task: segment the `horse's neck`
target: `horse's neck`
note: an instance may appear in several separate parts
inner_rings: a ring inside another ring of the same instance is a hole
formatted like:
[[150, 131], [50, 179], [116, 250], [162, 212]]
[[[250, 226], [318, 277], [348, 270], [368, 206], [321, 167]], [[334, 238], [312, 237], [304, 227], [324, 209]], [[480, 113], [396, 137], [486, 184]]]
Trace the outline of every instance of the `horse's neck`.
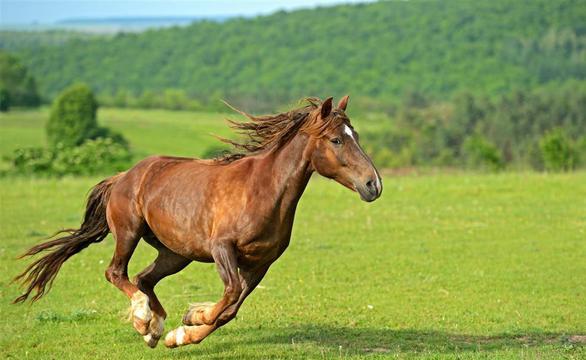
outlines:
[[313, 171], [311, 167], [308, 148], [309, 139], [306, 135], [298, 134], [282, 148], [276, 151], [274, 155], [271, 174], [268, 176], [273, 176], [272, 180], [276, 198], [279, 202], [282, 210], [294, 210], [297, 203], [305, 189]]

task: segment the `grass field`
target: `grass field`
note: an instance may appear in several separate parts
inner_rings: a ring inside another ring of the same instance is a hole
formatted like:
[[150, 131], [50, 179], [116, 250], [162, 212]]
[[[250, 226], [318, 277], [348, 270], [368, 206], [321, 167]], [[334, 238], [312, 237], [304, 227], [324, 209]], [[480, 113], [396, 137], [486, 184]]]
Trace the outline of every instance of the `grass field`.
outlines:
[[[465, 174], [384, 178], [385, 190], [380, 200], [369, 205], [336, 183], [314, 177], [299, 207], [290, 248], [273, 266], [259, 288], [249, 298], [235, 320], [198, 345], [172, 350], [162, 347], [149, 350], [125, 318], [129, 301], [102, 276], [114, 249], [111, 237], [90, 247], [66, 263], [47, 297], [34, 305], [15, 306], [8, 303], [20, 292], [9, 280], [23, 269], [25, 262], [15, 260], [16, 255], [59, 228], [78, 225], [86, 193], [100, 178], [29, 179], [0, 177], [0, 358], [62, 359], [269, 358], [380, 358], [536, 359], [585, 359], [586, 303], [586, 172], [570, 174], [548, 175], [529, 173], [487, 175]], [[197, 134], [223, 133], [222, 115], [197, 114], [205, 131], [190, 119], [196, 114], [184, 113], [103, 110], [103, 120], [128, 136], [139, 153], [162, 152], [196, 155], [214, 141]], [[212, 264], [193, 264], [182, 272], [161, 282], [157, 291], [168, 312], [167, 329], [177, 327], [190, 302], [218, 300], [223, 287]], [[0, 119], [3, 155], [11, 148], [42, 142], [41, 117], [38, 112], [20, 112]], [[131, 263], [130, 273], [137, 273], [154, 258], [154, 251], [142, 243]]]

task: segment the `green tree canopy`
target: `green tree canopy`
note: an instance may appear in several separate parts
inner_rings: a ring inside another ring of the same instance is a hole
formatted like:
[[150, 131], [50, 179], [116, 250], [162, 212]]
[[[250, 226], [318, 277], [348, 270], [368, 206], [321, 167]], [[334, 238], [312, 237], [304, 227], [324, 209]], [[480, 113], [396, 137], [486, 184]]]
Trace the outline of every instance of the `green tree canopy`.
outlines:
[[6, 111], [12, 106], [38, 106], [40, 102], [35, 80], [29, 73], [26, 67], [22, 64], [18, 58], [4, 51], [0, 51], [0, 111]]
[[[168, 96], [167, 89], [183, 90], [188, 97], [204, 103], [216, 104], [222, 98], [232, 101], [235, 105], [246, 104], [248, 109], [271, 109], [306, 96], [338, 96], [351, 93], [356, 106], [359, 97], [374, 99], [382, 105], [409, 92], [444, 100], [464, 91], [495, 97], [516, 89], [525, 90], [548, 84], [557, 84], [573, 79], [586, 80], [586, 33], [583, 28], [586, 11], [583, 0], [415, 1], [384, 1], [367, 4], [343, 5], [277, 13], [268, 16], [232, 19], [221, 23], [201, 21], [186, 27], [151, 30], [141, 33], [122, 33], [112, 36], [78, 38], [71, 36], [60, 42], [54, 41], [54, 34], [47, 34], [49, 40], [20, 42], [34, 45], [18, 48], [29, 67], [39, 81], [44, 96], [52, 97], [73, 81], [84, 81], [97, 91], [99, 96], [113, 96], [123, 91], [136, 99], [146, 92], [155, 92], [176, 106], [186, 100]], [[0, 47], [15, 48], [12, 33], [0, 37]]]

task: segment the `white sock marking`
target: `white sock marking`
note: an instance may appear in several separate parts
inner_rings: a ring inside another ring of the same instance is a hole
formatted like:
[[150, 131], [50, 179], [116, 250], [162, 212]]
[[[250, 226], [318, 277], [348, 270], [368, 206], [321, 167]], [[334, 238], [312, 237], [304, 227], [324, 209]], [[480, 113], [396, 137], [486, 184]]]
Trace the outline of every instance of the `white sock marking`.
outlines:
[[133, 312], [133, 316], [141, 320], [146, 321], [150, 320], [152, 316], [149, 305], [148, 306], [149, 301], [148, 297], [143, 293], [138, 291], [132, 296], [131, 303]]
[[175, 340], [177, 345], [182, 345], [184, 342], [185, 330], [183, 326], [182, 326], [178, 328], [176, 332], [176, 340]]

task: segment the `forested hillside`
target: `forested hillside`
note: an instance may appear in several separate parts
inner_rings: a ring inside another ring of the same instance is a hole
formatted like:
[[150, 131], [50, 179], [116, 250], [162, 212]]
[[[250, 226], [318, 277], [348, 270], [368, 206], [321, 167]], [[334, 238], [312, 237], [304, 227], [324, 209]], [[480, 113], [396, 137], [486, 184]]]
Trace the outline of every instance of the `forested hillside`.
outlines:
[[[569, 79], [585, 80], [586, 74], [586, 2], [571, 0], [532, 0], [522, 1], [497, 0], [480, 2], [456, 1], [398, 1], [319, 8], [248, 19], [233, 19], [223, 23], [201, 22], [188, 26], [101, 38], [72, 36], [63, 44], [57, 41], [48, 46], [21, 48], [17, 52], [36, 78], [42, 95], [49, 99], [72, 82], [83, 81], [91, 85], [105, 102], [123, 105], [130, 98], [147, 103], [158, 100], [160, 94], [180, 99], [189, 98], [205, 103], [222, 98], [257, 109], [290, 102], [303, 96], [314, 95], [323, 96], [350, 93], [356, 98], [374, 99], [374, 103], [388, 102], [410, 92], [418, 92], [441, 101], [463, 91], [489, 96], [550, 84], [558, 85]], [[0, 47], [15, 46], [9, 34], [3, 34]]]

